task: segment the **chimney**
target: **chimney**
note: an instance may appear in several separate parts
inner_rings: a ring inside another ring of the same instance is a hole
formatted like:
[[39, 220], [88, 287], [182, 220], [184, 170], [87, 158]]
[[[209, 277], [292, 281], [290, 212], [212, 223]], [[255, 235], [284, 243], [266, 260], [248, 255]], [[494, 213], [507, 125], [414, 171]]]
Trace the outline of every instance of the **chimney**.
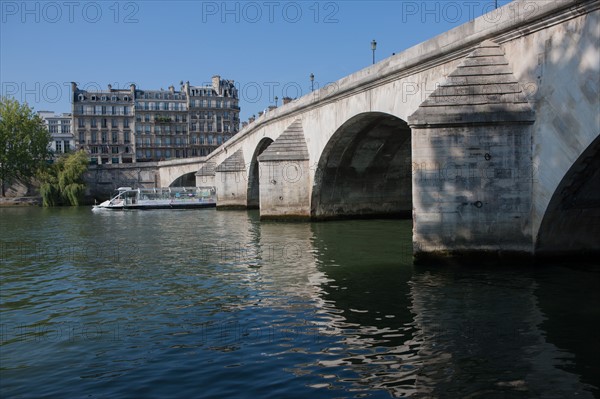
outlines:
[[247, 121], [243, 121], [242, 124], [242, 129], [247, 127], [248, 126], [248, 122]]
[[212, 78], [212, 86], [215, 91], [216, 91], [217, 95], [219, 95], [221, 94], [221, 90], [220, 81], [221, 83], [220, 76], [218, 75], [214, 75]]
[[263, 114], [264, 112], [263, 111], [259, 111], [258, 114], [259, 119]]
[[172, 93], [176, 92], [175, 91], [175, 89], [173, 85], [169, 86], [169, 91]]
[[110, 84], [108, 84], [108, 91], [111, 92], [112, 90], [112, 85]]
[[250, 118], [249, 116], [248, 123], [252, 123], [254, 122], [256, 118], [255, 119], [255, 115], [252, 115]]
[[292, 100], [293, 99], [289, 97], [285, 97], [281, 100], [283, 101], [283, 105], [290, 103]]

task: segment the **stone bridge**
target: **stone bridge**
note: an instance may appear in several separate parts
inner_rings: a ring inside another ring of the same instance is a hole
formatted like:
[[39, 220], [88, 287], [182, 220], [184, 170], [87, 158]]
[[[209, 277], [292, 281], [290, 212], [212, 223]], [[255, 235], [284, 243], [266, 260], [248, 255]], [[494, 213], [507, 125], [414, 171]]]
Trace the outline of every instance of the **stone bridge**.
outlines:
[[261, 219], [320, 219], [366, 217], [413, 217], [413, 248], [417, 257], [491, 253], [509, 256], [515, 254], [526, 256], [599, 252], [600, 232], [600, 2], [596, 0], [522, 1], [515, 2], [353, 74], [265, 114], [205, 158], [159, 163], [160, 182], [167, 186], [183, 174], [195, 174], [197, 185], [213, 185], [217, 187], [218, 207], [259, 208]]

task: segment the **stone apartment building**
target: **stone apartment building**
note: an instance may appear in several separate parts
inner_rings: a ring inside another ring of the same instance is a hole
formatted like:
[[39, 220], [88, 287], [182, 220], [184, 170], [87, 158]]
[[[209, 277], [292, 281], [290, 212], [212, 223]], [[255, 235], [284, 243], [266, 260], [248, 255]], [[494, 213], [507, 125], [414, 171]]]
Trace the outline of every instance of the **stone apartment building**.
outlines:
[[207, 155], [213, 150], [239, 131], [239, 104], [238, 93], [233, 81], [222, 79], [218, 76], [213, 76], [211, 84], [200, 86], [191, 86], [189, 82], [181, 83], [181, 89], [177, 92], [172, 85], [166, 90], [140, 90], [133, 84], [127, 89], [114, 89], [109, 85], [106, 91], [89, 91], [79, 89], [75, 83], [72, 84], [72, 121], [75, 132], [75, 144], [77, 149], [85, 149], [90, 155], [91, 164], [111, 164], [156, 161], [177, 158], [183, 158]]
[[75, 145], [72, 126], [72, 115], [68, 113], [60, 114], [60, 115], [50, 111], [39, 111], [37, 112], [46, 125], [50, 134], [51, 134], [50, 149], [54, 154], [63, 154], [70, 151], [75, 148]]

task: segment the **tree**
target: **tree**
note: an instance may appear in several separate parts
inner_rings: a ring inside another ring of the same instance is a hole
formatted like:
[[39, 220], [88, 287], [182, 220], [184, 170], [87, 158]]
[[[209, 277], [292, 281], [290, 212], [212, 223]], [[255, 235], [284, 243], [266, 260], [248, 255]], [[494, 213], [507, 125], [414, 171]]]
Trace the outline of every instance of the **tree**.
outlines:
[[5, 97], [0, 97], [0, 168], [1, 196], [5, 196], [6, 185], [16, 180], [28, 180], [37, 173], [39, 169], [43, 167], [50, 155], [49, 144], [51, 137], [42, 119], [26, 104], [20, 104], [17, 100]]
[[87, 169], [88, 163], [88, 154], [84, 151], [78, 151], [61, 157], [52, 165], [46, 170], [40, 173], [39, 178], [41, 182], [40, 192], [42, 196], [44, 206], [53, 206], [66, 204], [74, 206], [78, 206], [83, 198], [85, 191], [85, 184], [83, 180], [83, 176]]

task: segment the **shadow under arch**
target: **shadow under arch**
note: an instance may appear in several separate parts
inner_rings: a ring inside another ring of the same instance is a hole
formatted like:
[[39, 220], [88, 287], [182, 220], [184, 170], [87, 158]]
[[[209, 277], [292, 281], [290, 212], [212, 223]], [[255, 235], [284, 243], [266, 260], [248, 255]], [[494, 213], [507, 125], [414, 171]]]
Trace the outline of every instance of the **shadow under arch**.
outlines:
[[325, 147], [320, 158], [315, 176], [311, 202], [311, 218], [316, 220], [348, 218], [412, 218], [411, 135], [411, 129], [405, 121], [392, 115], [378, 112], [369, 112], [354, 116], [338, 128]]
[[187, 173], [174, 180], [169, 186], [170, 187], [195, 187], [196, 185], [196, 171], [188, 173]]
[[558, 255], [572, 255], [588, 256], [600, 254], [600, 222], [600, 135], [585, 150], [567, 172], [556, 189], [548, 205], [538, 232], [535, 249], [536, 255], [544, 257]]
[[260, 201], [260, 190], [259, 186], [260, 174], [259, 164], [257, 159], [269, 146], [274, 141], [270, 138], [266, 137], [261, 139], [256, 148], [253, 154], [250, 165], [248, 178], [247, 199], [247, 209], [259, 209]]

